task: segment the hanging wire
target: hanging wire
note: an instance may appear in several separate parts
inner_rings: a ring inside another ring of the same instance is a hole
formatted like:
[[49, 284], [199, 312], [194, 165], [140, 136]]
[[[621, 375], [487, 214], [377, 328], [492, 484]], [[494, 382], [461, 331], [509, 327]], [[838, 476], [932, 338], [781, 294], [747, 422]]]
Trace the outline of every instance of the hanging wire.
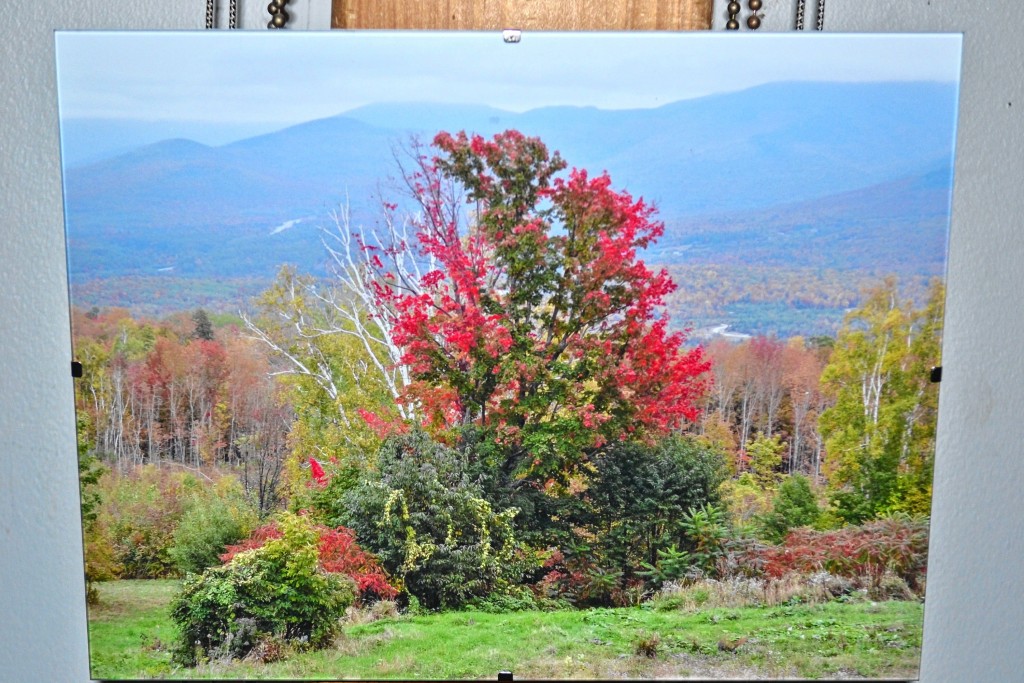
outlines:
[[796, 11], [795, 30], [800, 31], [804, 29], [805, 8], [806, 0], [798, 0]]
[[816, 25], [816, 31], [823, 31], [825, 9], [825, 0], [818, 0], [818, 7]]
[[214, 0], [206, 0], [206, 4], [205, 29], [214, 29]]

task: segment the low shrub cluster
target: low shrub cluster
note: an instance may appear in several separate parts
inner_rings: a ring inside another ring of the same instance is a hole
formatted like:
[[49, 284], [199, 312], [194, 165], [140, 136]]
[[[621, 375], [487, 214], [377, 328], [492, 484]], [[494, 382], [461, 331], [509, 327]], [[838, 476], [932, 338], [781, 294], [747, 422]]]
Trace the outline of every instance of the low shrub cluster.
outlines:
[[98, 513], [98, 523], [102, 526], [106, 536], [103, 540], [112, 547], [116, 575], [120, 578], [136, 579], [147, 578], [165, 578], [175, 576], [177, 572], [170, 550], [174, 543], [174, 532], [182, 516], [185, 495], [183, 477], [175, 472], [153, 466], [145, 466], [123, 473], [114, 470], [104, 475], [100, 482], [102, 505]]
[[808, 575], [823, 571], [853, 580], [862, 581], [873, 591], [881, 592], [887, 576], [893, 576], [904, 582], [911, 591], [923, 585], [926, 571], [928, 528], [927, 521], [901, 516], [892, 516], [860, 525], [825, 531], [802, 528], [790, 531], [783, 543], [777, 546], [754, 545], [740, 551], [733, 562], [748, 571], [774, 578], [780, 578], [791, 573]]
[[319, 535], [314, 525], [303, 517], [287, 514], [279, 520], [280, 537], [269, 539], [259, 547], [238, 553], [227, 564], [207, 569], [202, 575], [190, 575], [171, 605], [171, 616], [181, 632], [174, 651], [175, 662], [192, 667], [200, 661], [245, 657], [255, 652], [262, 658], [279, 651], [282, 644], [295, 648], [316, 648], [327, 644], [337, 632], [340, 619], [355, 599], [355, 581], [342, 574], [327, 572], [320, 565]]
[[493, 593], [487, 596], [473, 599], [467, 604], [469, 608], [490, 613], [507, 613], [537, 609], [543, 606], [539, 603], [531, 590], [523, 586], [510, 586], [505, 591]]
[[[927, 521], [894, 516], [859, 525], [824, 531], [804, 527], [790, 530], [781, 544], [771, 545], [749, 537], [728, 539], [713, 571], [698, 577], [690, 575], [669, 579], [664, 573], [661, 587], [652, 600], [655, 609], [700, 609], [718, 607], [768, 606], [798, 602], [816, 603], [838, 599], [851, 600], [858, 596], [879, 600], [912, 600], [923, 593], [927, 560]], [[662, 562], [667, 568], [674, 565], [670, 562]], [[681, 559], [673, 554], [673, 562]]]
[[188, 472], [147, 465], [122, 473], [115, 470], [104, 472], [94, 487], [98, 498], [94, 511], [94, 518], [87, 527], [86, 552], [103, 578], [121, 578], [136, 579], [177, 577], [219, 564], [218, 556], [223, 553], [226, 545], [244, 538], [256, 524], [257, 514], [237, 480], [231, 476], [200, 477]]
[[[399, 602], [427, 610], [466, 607], [498, 612], [558, 606], [634, 606], [649, 598], [664, 581], [713, 573], [729, 531], [716, 494], [724, 474], [724, 458], [716, 449], [692, 437], [671, 437], [652, 444], [625, 441], [607, 444], [568, 482], [531, 480], [501, 469], [500, 447], [471, 426], [455, 429], [442, 441], [420, 430], [388, 437], [372, 459], [376, 466], [356, 471], [331, 460], [310, 471], [308, 484], [295, 500], [311, 518], [373, 553], [400, 593]], [[258, 547], [261, 534], [272, 538], [273, 529], [261, 529], [238, 549]], [[364, 596], [369, 587], [358, 573], [347, 572], [356, 579]], [[385, 587], [378, 586], [377, 597], [392, 597]]]
[[182, 515], [173, 533], [173, 543], [168, 552], [179, 574], [198, 573], [219, 563], [219, 557], [227, 545], [245, 537], [257, 523], [256, 510], [245, 500], [243, 490], [233, 477], [221, 477], [212, 487], [198, 488], [191, 490], [184, 502]]

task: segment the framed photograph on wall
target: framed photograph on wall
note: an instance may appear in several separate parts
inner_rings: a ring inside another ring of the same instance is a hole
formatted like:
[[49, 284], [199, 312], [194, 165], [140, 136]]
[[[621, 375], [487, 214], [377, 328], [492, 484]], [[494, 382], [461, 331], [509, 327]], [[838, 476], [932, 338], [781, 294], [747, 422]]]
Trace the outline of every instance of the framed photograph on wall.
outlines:
[[525, 33], [512, 45], [495, 32], [57, 32], [56, 45], [73, 348], [84, 373], [75, 382], [92, 676], [101, 679], [488, 679], [505, 670], [520, 678], [915, 678], [922, 640], [938, 386], [956, 124], [961, 38], [955, 35], [596, 33]]

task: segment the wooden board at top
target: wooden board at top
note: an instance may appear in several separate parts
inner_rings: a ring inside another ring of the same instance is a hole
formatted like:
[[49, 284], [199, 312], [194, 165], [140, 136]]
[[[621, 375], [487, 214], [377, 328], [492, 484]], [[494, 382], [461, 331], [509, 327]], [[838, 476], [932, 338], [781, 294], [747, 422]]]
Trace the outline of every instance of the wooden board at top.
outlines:
[[499, 30], [509, 28], [528, 30], [619, 30], [623, 31], [642, 30], [707, 30], [711, 26], [713, 0], [619, 0], [613, 3], [606, 0], [332, 0], [332, 28], [355, 29]]

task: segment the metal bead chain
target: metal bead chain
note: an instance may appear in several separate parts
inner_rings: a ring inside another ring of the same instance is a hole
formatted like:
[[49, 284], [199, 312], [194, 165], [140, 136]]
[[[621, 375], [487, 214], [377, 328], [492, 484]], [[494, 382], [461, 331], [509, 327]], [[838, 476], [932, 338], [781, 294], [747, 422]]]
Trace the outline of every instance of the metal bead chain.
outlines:
[[268, 24], [268, 29], [279, 29], [284, 28], [287, 23], [289, 16], [285, 8], [285, 6], [289, 0], [272, 0], [267, 9], [271, 16], [271, 20]]
[[728, 14], [728, 20], [726, 26], [726, 30], [739, 30], [739, 24], [737, 17], [740, 11], [741, 7], [737, 0], [731, 0], [727, 6]]
[[757, 13], [763, 6], [762, 0], [748, 0], [748, 6], [751, 12], [746, 21], [747, 25], [750, 30], [757, 30], [761, 25], [761, 18]]
[[816, 26], [816, 30], [821, 31], [823, 30], [824, 19], [825, 9], [825, 0], [818, 0], [818, 8]]
[[806, 0], [798, 0], [796, 11], [795, 30], [800, 31], [804, 30], [805, 6]]
[[[214, 29], [216, 18], [216, 5], [215, 0], [206, 0], [205, 25], [207, 29]], [[238, 25], [238, 0], [230, 0], [229, 7], [229, 29], [236, 29]]]

